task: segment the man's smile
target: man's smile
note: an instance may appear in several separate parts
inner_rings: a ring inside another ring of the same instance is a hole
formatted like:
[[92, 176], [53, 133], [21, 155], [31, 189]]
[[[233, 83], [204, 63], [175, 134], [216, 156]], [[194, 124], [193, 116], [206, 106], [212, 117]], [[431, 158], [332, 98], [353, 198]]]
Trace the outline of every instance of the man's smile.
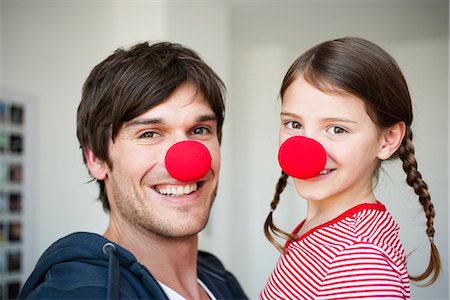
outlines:
[[179, 185], [172, 185], [174, 184], [168, 185], [158, 185], [153, 188], [158, 192], [163, 195], [168, 195], [179, 196], [191, 194], [197, 190], [197, 183], [189, 183], [191, 184]]

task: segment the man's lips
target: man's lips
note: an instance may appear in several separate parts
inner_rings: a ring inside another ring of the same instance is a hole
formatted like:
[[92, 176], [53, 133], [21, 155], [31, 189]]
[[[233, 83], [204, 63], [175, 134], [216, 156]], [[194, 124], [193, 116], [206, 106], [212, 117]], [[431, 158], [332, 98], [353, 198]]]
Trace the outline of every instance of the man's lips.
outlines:
[[191, 194], [194, 192], [203, 185], [204, 181], [201, 181], [192, 183], [184, 184], [162, 184], [154, 186], [154, 189], [159, 193], [163, 195], [174, 196], [182, 196]]
[[195, 183], [190, 183], [192, 184], [176, 185], [161, 185], [155, 186], [155, 190], [161, 194], [165, 195], [169, 195], [178, 196], [187, 195], [197, 190], [197, 184]]

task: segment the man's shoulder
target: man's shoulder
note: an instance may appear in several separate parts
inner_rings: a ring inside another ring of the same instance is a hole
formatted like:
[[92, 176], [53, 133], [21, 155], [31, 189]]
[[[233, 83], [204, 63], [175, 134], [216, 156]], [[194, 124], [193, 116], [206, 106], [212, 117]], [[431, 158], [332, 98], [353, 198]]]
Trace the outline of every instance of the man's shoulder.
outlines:
[[[90, 298], [95, 299], [96, 297], [103, 298], [105, 297], [109, 281], [108, 272], [110, 261], [109, 255], [103, 250], [105, 245], [111, 242], [98, 234], [83, 232], [77, 232], [68, 235], [54, 242], [42, 255], [38, 261], [33, 271], [22, 288], [19, 299], [26, 298], [38, 299], [45, 298]], [[116, 268], [128, 267], [135, 261], [134, 257], [126, 250], [115, 244]], [[129, 289], [122, 289], [121, 292], [125, 291]]]
[[201, 281], [205, 283], [217, 299], [248, 299], [239, 283], [233, 274], [227, 270], [219, 258], [210, 253], [199, 250], [197, 263], [198, 269], [198, 276]]
[[200, 268], [210, 269], [211, 271], [216, 272], [219, 274], [225, 274], [226, 270], [222, 262], [214, 255], [208, 252], [203, 251], [199, 250], [198, 253], [197, 265]]

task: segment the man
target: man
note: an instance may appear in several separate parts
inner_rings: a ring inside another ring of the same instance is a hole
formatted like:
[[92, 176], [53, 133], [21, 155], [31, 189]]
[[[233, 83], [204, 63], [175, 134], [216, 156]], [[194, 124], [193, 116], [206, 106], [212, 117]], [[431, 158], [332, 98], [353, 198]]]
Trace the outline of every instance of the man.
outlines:
[[[217, 188], [220, 160], [220, 142], [224, 115], [223, 84], [219, 77], [191, 50], [178, 44], [162, 43], [151, 45], [143, 42], [127, 50], [119, 49], [93, 69], [84, 85], [77, 117], [77, 134], [87, 168], [100, 187], [99, 199], [110, 216], [109, 226], [103, 236], [91, 233], [74, 233], [56, 242], [43, 254], [21, 292], [18, 298], [76, 298], [93, 299], [97, 298], [162, 299], [246, 299], [245, 294], [232, 274], [226, 271], [219, 260], [210, 254], [198, 250], [198, 234], [206, 225]], [[168, 171], [166, 152], [185, 140], [204, 148], [210, 160], [206, 170], [199, 176], [181, 180]]]

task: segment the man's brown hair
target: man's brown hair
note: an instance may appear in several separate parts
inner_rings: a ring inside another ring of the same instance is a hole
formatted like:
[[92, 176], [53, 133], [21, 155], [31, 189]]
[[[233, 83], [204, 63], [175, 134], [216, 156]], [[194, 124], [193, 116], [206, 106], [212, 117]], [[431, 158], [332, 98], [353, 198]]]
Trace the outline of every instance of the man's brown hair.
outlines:
[[[112, 163], [109, 157], [108, 147], [110, 139], [114, 142], [123, 124], [137, 117], [153, 107], [161, 103], [174, 92], [177, 87], [186, 82], [193, 84], [208, 102], [217, 118], [217, 134], [220, 142], [225, 111], [224, 100], [225, 85], [215, 72], [202, 60], [196, 52], [179, 44], [164, 42], [157, 43], [150, 45], [145, 42], [133, 46], [127, 50], [120, 48], [96, 66], [91, 72], [83, 86], [82, 97], [77, 113], [77, 135], [84, 157], [86, 149], [90, 149], [96, 157], [112, 168]], [[97, 180], [100, 188], [99, 197], [106, 212], [110, 208], [103, 180]]]

